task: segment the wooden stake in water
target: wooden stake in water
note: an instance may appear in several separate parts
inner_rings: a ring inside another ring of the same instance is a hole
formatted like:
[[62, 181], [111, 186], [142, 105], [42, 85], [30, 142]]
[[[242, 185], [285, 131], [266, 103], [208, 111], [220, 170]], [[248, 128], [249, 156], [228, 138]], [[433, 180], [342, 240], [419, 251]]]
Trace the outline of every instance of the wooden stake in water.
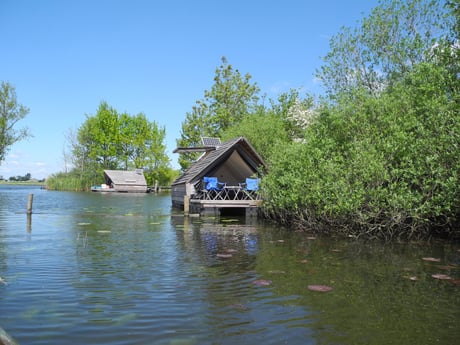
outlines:
[[32, 230], [32, 215], [31, 213], [27, 213], [27, 231], [29, 234]]
[[5, 331], [0, 327], [0, 344], [11, 345], [17, 345], [17, 342]]
[[32, 213], [33, 199], [33, 194], [29, 194], [28, 196], [27, 213], [27, 214], [31, 214]]

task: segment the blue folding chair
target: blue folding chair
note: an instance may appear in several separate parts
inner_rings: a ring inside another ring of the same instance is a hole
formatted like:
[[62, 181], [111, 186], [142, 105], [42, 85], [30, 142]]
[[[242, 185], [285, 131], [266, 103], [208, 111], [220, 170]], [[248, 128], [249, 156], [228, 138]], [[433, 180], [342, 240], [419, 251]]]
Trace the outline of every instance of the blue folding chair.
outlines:
[[258, 199], [259, 182], [259, 178], [246, 178], [245, 183], [242, 184], [242, 189], [245, 195], [245, 199], [249, 199], [254, 200]]
[[222, 193], [223, 193], [225, 185], [225, 183], [221, 182], [219, 182], [217, 177], [204, 177], [203, 179], [204, 185], [205, 199], [209, 200], [222, 199], [223, 199]]

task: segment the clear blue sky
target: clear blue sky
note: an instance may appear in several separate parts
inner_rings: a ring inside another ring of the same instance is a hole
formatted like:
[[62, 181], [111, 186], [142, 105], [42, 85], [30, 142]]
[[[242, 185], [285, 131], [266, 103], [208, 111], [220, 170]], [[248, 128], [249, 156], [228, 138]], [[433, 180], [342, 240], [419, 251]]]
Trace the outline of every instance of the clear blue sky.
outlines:
[[177, 155], [172, 153], [186, 114], [213, 84], [214, 73], [224, 55], [232, 66], [243, 74], [249, 73], [267, 97], [276, 98], [279, 93], [294, 88], [319, 93], [320, 89], [314, 78], [315, 69], [321, 66], [321, 57], [328, 53], [330, 37], [338, 32], [341, 26], [353, 26], [377, 4], [378, 0], [286, 0], [280, 1], [238, 0], [234, 1], [202, 0], [177, 0], [165, 1], [143, 0], [0, 0], [0, 80], [9, 82], [15, 87], [19, 102], [31, 109], [29, 115], [17, 124], [18, 128], [28, 126], [34, 137], [12, 146], [5, 161], [0, 163], [0, 176], [6, 177], [29, 174], [36, 178], [44, 178], [53, 173], [64, 170], [63, 152], [66, 134], [71, 130], [75, 131], [85, 120], [87, 115], [94, 115], [101, 101], [105, 101], [120, 112], [145, 113], [148, 119], [166, 128], [166, 143], [172, 166], [177, 168]]

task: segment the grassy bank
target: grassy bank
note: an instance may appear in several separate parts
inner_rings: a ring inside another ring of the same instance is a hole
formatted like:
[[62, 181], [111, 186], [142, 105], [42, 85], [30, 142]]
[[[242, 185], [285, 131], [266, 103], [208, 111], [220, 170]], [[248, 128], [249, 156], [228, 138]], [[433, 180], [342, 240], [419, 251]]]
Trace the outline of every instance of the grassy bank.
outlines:
[[46, 184], [46, 182], [45, 181], [41, 182], [35, 181], [10, 181], [0, 180], [0, 185], [30, 185], [45, 186]]

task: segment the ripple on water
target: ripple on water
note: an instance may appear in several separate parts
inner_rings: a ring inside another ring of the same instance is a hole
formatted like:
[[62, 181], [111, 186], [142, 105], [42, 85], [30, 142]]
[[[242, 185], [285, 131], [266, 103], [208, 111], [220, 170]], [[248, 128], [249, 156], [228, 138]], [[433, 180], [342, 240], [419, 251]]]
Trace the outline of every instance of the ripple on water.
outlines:
[[[89, 193], [44, 193], [37, 199], [37, 206], [43, 209], [33, 216], [31, 231], [27, 231], [25, 217], [1, 202], [10, 196], [0, 192], [0, 275], [9, 285], [0, 285], [0, 303], [3, 327], [22, 344], [37, 345], [109, 344], [114, 345], [156, 344], [261, 344], [305, 344], [328, 343], [353, 344], [369, 338], [377, 345], [392, 342], [426, 344], [438, 342], [454, 343], [460, 307], [458, 286], [446, 280], [432, 279], [433, 274], [446, 274], [459, 280], [460, 251], [450, 244], [390, 246], [324, 239], [319, 237], [314, 240], [265, 225], [239, 223], [235, 220], [223, 223], [215, 219], [191, 219], [171, 215], [170, 196], [97, 195]], [[308, 290], [308, 285], [323, 284], [334, 287], [331, 293], [315, 293]], [[389, 314], [388, 310], [398, 310], [397, 328]], [[257, 287], [253, 281], [272, 281]], [[12, 205], [20, 206], [23, 201], [17, 199]], [[437, 258], [435, 263], [420, 258]], [[410, 281], [407, 277], [417, 276], [417, 281]], [[218, 253], [231, 255], [219, 258]]]

